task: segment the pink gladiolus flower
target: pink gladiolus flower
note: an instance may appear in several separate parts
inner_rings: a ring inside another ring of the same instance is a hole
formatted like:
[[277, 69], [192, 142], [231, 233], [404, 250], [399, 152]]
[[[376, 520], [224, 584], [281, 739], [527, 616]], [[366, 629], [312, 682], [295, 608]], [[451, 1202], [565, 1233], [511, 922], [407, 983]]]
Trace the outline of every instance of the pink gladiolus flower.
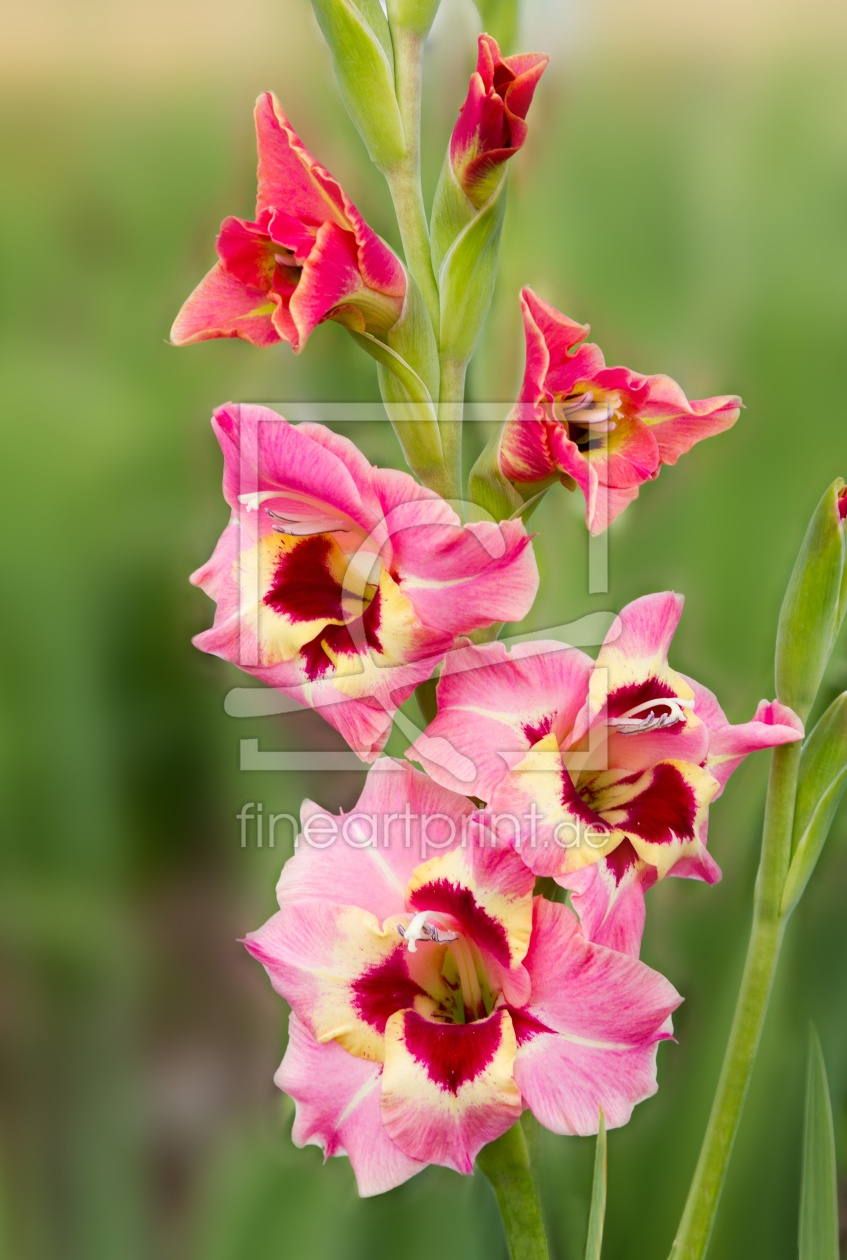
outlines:
[[260, 95], [255, 110], [258, 151], [258, 188], [255, 223], [231, 217], [224, 220], [216, 246], [219, 260], [186, 301], [173, 326], [170, 339], [179, 345], [220, 337], [239, 337], [261, 347], [283, 340], [299, 351], [317, 324], [331, 317], [356, 329], [382, 335], [400, 319], [406, 294], [406, 274], [399, 259], [365, 222], [336, 180], [315, 160], [296, 135], [273, 93]]
[[671, 1034], [671, 1014], [681, 999], [668, 981], [635, 959], [588, 941], [571, 909], [533, 896], [533, 875], [511, 848], [498, 846], [472, 815], [472, 803], [402, 763], [385, 759], [372, 768], [355, 811], [336, 819], [308, 801], [302, 809], [303, 834], [277, 885], [280, 910], [244, 943], [291, 1007], [290, 1041], [275, 1081], [297, 1104], [293, 1141], [319, 1144], [327, 1155], [348, 1153], [363, 1196], [384, 1192], [432, 1162], [470, 1174], [480, 1147], [502, 1135], [528, 1106], [545, 1126], [558, 1133], [596, 1133], [601, 1107], [610, 1126], [626, 1124], [635, 1104], [656, 1092], [656, 1045]]
[[520, 149], [525, 141], [528, 128], [525, 120], [538, 82], [550, 58], [543, 54], [525, 54], [502, 58], [496, 40], [483, 33], [479, 36], [477, 69], [471, 76], [468, 94], [452, 134], [450, 145], [450, 161], [459, 184], [475, 206], [479, 207], [488, 199], [499, 181], [502, 165]]
[[572, 892], [572, 901], [590, 938], [637, 956], [644, 923], [644, 890], [661, 877], [672, 875], [717, 882], [721, 872], [706, 849], [708, 808], [738, 764], [752, 751], [802, 739], [803, 726], [790, 708], [762, 700], [751, 723], [732, 726], [709, 690], [670, 668], [666, 656], [683, 607], [683, 598], [670, 592], [642, 597], [624, 608], [594, 662], [580, 651], [550, 641], [518, 645], [509, 652], [498, 643], [455, 651], [445, 662], [438, 688], [438, 715], [409, 752], [442, 784], [460, 790], [490, 802], [489, 826], [514, 843], [534, 873], [553, 877]]
[[500, 466], [505, 478], [517, 484], [533, 484], [557, 476], [572, 488], [576, 482], [586, 499], [586, 523], [592, 534], [599, 534], [638, 496], [640, 484], [658, 477], [662, 464], [673, 464], [698, 441], [731, 427], [738, 417], [742, 401], [736, 396], [721, 396], [689, 402], [679, 385], [665, 375], [644, 376], [622, 367], [607, 367], [599, 346], [584, 342], [590, 326], [576, 324], [525, 287], [520, 295], [526, 338], [526, 365], [520, 398], [505, 425], [499, 448]]
[[194, 638], [197, 646], [231, 662], [302, 703], [317, 707], [364, 760], [373, 760], [386, 741], [394, 712], [461, 636], [493, 621], [521, 619], [531, 606], [539, 582], [535, 560], [524, 526], [518, 522], [462, 524], [446, 502], [402, 472], [372, 467], [350, 441], [315, 423], [292, 426], [275, 412], [256, 406], [227, 404], [216, 412], [212, 423], [224, 454], [224, 496], [233, 514], [209, 561], [191, 577], [218, 603], [213, 627]]

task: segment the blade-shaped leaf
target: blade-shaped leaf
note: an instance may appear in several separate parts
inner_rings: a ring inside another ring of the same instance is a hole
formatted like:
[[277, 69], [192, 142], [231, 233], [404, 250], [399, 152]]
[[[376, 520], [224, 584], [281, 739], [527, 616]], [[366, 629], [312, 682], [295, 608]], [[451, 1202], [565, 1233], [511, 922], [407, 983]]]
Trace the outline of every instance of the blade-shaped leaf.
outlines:
[[783, 914], [790, 914], [802, 895], [820, 855], [836, 811], [847, 784], [847, 691], [831, 704], [804, 743], [800, 764], [793, 834], [793, 855], [784, 890], [781, 909]]
[[605, 1120], [602, 1108], [600, 1114], [600, 1122], [596, 1145], [591, 1204], [585, 1255], [585, 1260], [600, 1260], [604, 1225], [607, 1187], [607, 1150]]
[[819, 1038], [813, 1024], [810, 1028], [810, 1037], [807, 1078], [799, 1232], [799, 1260], [839, 1260], [839, 1236], [835, 1149], [832, 1113], [825, 1067]]

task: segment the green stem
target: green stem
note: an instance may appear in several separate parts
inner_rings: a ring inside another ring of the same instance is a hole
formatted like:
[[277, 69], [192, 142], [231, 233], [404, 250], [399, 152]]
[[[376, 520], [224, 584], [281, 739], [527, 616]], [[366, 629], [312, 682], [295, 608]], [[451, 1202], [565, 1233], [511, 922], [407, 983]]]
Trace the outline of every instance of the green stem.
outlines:
[[752, 926], [745, 967], [721, 1074], [699, 1158], [678, 1231], [669, 1260], [700, 1260], [706, 1253], [755, 1060], [771, 992], [787, 918], [779, 913], [788, 868], [800, 755], [800, 742], [776, 748], [773, 752]]
[[502, 1216], [512, 1260], [548, 1260], [549, 1256], [538, 1193], [532, 1173], [524, 1131], [519, 1120], [502, 1136], [482, 1149], [477, 1158], [477, 1165], [492, 1184]]
[[424, 298], [437, 338], [440, 323], [438, 291], [432, 266], [429, 236], [420, 178], [420, 126], [422, 61], [424, 37], [398, 24], [392, 29], [395, 63], [395, 87], [406, 140], [406, 155], [404, 159], [384, 172], [391, 193], [408, 267]]
[[467, 363], [445, 356], [440, 356], [440, 383], [438, 413], [438, 421], [448, 485], [451, 491], [443, 497], [459, 500], [463, 500], [462, 435], [462, 424]]

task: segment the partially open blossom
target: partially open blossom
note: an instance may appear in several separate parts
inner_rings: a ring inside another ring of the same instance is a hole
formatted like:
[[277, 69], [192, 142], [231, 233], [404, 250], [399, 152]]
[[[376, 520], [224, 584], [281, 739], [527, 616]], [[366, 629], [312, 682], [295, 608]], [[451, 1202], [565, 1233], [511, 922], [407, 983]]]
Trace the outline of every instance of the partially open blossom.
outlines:
[[742, 401], [736, 395], [689, 401], [678, 384], [665, 375], [644, 376], [623, 367], [607, 367], [600, 347], [583, 341], [590, 329], [569, 319], [525, 287], [520, 294], [526, 341], [526, 366], [520, 397], [503, 430], [499, 455], [501, 472], [514, 485], [534, 484], [558, 475], [567, 485], [577, 484], [585, 496], [587, 525], [592, 534], [599, 534], [638, 496], [640, 484], [657, 477], [663, 464], [673, 464], [698, 441], [732, 427], [738, 417]]
[[321, 712], [364, 760], [373, 759], [386, 741], [394, 712], [461, 636], [492, 622], [522, 618], [531, 606], [539, 579], [526, 528], [519, 522], [462, 524], [446, 502], [402, 472], [373, 467], [350, 441], [315, 423], [292, 426], [275, 412], [256, 406], [227, 404], [216, 412], [212, 423], [224, 454], [224, 496], [233, 513], [209, 561], [191, 577], [217, 602], [214, 626], [194, 639], [197, 646], [234, 663], [261, 680]]
[[468, 1174], [481, 1147], [503, 1134], [529, 1106], [543, 1125], [558, 1133], [596, 1133], [601, 1107], [609, 1127], [627, 1123], [635, 1104], [654, 1093], [657, 1043], [671, 1034], [670, 1016], [681, 998], [665, 979], [635, 959], [589, 941], [570, 908], [533, 897], [533, 875], [510, 847], [500, 847], [472, 815], [472, 804], [403, 763], [384, 759], [371, 769], [361, 798], [352, 813], [336, 818], [305, 802], [302, 836], [277, 885], [280, 910], [244, 943], [292, 1009], [290, 1042], [275, 1081], [297, 1102], [294, 1142], [319, 1144], [328, 1155], [348, 1153], [363, 1196], [388, 1190], [431, 1162]]
[[496, 40], [483, 33], [479, 36], [477, 69], [471, 76], [468, 94], [452, 134], [449, 151], [451, 166], [462, 189], [475, 206], [479, 207], [488, 199], [500, 179], [503, 164], [521, 148], [525, 141], [528, 128], [525, 120], [538, 82], [549, 60], [546, 54], [523, 54], [502, 58]]
[[623, 609], [594, 662], [580, 651], [552, 642], [525, 643], [509, 651], [497, 643], [455, 651], [444, 664], [438, 690], [439, 712], [424, 735], [410, 751], [439, 782], [490, 802], [489, 823], [501, 836], [510, 837], [531, 869], [571, 889], [573, 903], [590, 938], [637, 955], [644, 923], [644, 889], [668, 874], [716, 882], [721, 873], [706, 848], [708, 808], [740, 761], [751, 751], [801, 739], [804, 728], [794, 713], [776, 702], [761, 702], [751, 723], [731, 726], [710, 690], [670, 668], [666, 656], [683, 607], [682, 597], [669, 592], [642, 597]]
[[239, 337], [261, 347], [285, 340], [298, 352], [316, 325], [331, 317], [359, 331], [383, 335], [401, 318], [408, 280], [400, 260], [366, 223], [335, 179], [316, 161], [297, 136], [273, 94], [267, 92], [258, 98], [255, 113], [259, 163], [255, 222], [229, 217], [223, 222], [216, 246], [219, 261], [188, 298], [174, 324], [170, 338], [178, 345], [219, 337]]

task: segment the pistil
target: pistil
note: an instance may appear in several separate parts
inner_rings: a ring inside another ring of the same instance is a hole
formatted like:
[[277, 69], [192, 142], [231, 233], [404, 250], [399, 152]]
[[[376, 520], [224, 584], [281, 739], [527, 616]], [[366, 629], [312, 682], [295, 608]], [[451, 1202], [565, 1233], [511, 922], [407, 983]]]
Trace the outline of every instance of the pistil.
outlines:
[[485, 1015], [485, 1011], [481, 988], [473, 956], [468, 944], [462, 936], [457, 934], [455, 939], [450, 942], [448, 948], [456, 964], [466, 1015], [471, 1021]]

